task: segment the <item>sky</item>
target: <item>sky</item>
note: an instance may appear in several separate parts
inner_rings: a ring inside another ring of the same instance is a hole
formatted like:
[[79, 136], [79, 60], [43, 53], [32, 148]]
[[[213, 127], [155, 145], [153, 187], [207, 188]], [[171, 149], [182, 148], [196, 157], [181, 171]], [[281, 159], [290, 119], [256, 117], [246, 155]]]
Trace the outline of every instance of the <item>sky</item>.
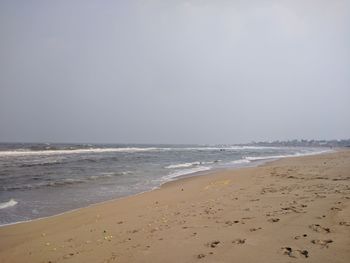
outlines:
[[244, 1], [208, 0], [123, 0], [116, 1], [62, 0], [58, 1], [0, 0], [0, 142], [80, 142], [103, 143], [194, 143], [205, 144], [236, 143], [267, 140], [310, 139], [350, 139], [350, 0], [275, 0]]

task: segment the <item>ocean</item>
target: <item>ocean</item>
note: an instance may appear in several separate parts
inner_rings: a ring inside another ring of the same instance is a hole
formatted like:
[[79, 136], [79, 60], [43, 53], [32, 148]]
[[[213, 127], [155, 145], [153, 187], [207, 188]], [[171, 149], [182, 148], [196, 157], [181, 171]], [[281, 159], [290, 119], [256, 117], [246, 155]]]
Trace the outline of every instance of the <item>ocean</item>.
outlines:
[[164, 183], [183, 176], [198, 176], [211, 170], [218, 169], [236, 168], [256, 165], [266, 161], [291, 156], [307, 155], [327, 151], [325, 148], [279, 147], [265, 147], [218, 145], [152, 145], [90, 144], [19, 144], [1, 143], [0, 148], [0, 225], [8, 224], [50, 216], [104, 201], [131, 195], [155, 189]]

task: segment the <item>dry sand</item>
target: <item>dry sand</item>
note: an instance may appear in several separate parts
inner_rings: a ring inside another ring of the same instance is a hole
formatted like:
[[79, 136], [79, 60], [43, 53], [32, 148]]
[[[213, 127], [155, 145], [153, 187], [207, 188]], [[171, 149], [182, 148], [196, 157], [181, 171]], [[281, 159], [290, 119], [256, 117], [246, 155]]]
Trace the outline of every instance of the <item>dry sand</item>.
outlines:
[[93, 206], [50, 218], [0, 228], [0, 262], [204, 262], [350, 262], [350, 151], [340, 151], [335, 153], [313, 156], [284, 159], [267, 164], [261, 167], [219, 172], [202, 176], [183, 179], [165, 185], [158, 190]]

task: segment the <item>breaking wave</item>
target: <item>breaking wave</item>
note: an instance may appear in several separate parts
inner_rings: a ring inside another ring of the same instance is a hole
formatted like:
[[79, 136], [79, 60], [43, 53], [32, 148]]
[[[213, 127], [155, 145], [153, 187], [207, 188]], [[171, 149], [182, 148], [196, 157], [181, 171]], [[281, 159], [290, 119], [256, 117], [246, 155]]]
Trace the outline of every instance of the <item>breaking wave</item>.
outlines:
[[200, 165], [200, 162], [192, 162], [190, 163], [185, 163], [175, 164], [169, 165], [164, 168], [168, 169], [173, 169], [182, 168], [194, 166]]
[[232, 161], [231, 164], [244, 164], [252, 162], [251, 161], [247, 159], [240, 159], [238, 160]]
[[195, 173], [200, 172], [207, 171], [213, 168], [209, 166], [198, 166], [198, 167], [187, 169], [180, 170], [169, 174], [170, 175], [163, 176], [162, 179], [164, 181], [168, 181], [172, 180], [177, 177], [181, 176]]
[[300, 153], [281, 155], [273, 155], [267, 156], [251, 157], [249, 156], [244, 158], [244, 160], [253, 161], [265, 160], [274, 159], [279, 159], [289, 157], [295, 157], [313, 155], [320, 154], [328, 152], [331, 152], [331, 150], [320, 150], [322, 151], [317, 151]]
[[162, 148], [146, 147], [148, 148], [126, 147], [124, 148], [96, 148], [84, 149], [62, 150], [48, 150], [32, 151], [24, 150], [4, 151], [0, 151], [0, 156], [18, 156], [39, 155], [47, 155], [66, 154], [70, 154], [91, 153], [100, 153], [117, 152], [132, 153], [137, 152], [154, 151]]
[[184, 163], [176, 164], [172, 164], [165, 167], [163, 168], [170, 169], [186, 168], [189, 167], [196, 166], [208, 164], [212, 164], [220, 162], [220, 160], [214, 160], [216, 161], [200, 162], [200, 161]]
[[159, 147], [131, 147], [109, 148], [78, 148], [62, 149], [54, 147], [38, 148], [23, 149], [11, 150], [0, 151], [0, 157], [13, 156], [24, 156], [47, 155], [56, 155], [69, 154], [92, 153], [105, 153], [114, 152], [133, 153], [137, 152], [160, 151], [226, 151], [249, 150], [274, 149], [277, 147], [243, 146], [199, 146], [197, 147], [177, 147], [173, 148]]
[[7, 208], [12, 207], [18, 204], [18, 202], [16, 200], [12, 199], [11, 199], [7, 202], [0, 203], [0, 209], [4, 209]]

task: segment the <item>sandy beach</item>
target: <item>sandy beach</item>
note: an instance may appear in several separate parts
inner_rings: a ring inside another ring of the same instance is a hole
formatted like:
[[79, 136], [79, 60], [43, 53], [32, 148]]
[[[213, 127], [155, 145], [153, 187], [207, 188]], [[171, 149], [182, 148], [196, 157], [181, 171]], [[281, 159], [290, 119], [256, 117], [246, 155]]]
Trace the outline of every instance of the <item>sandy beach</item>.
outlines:
[[84, 208], [61, 215], [0, 228], [0, 262], [154, 262], [339, 262], [350, 262], [350, 151], [340, 150], [337, 152], [319, 155], [284, 159], [268, 163], [260, 167], [221, 171], [202, 176], [186, 178], [165, 184], [159, 189], [149, 192]]

